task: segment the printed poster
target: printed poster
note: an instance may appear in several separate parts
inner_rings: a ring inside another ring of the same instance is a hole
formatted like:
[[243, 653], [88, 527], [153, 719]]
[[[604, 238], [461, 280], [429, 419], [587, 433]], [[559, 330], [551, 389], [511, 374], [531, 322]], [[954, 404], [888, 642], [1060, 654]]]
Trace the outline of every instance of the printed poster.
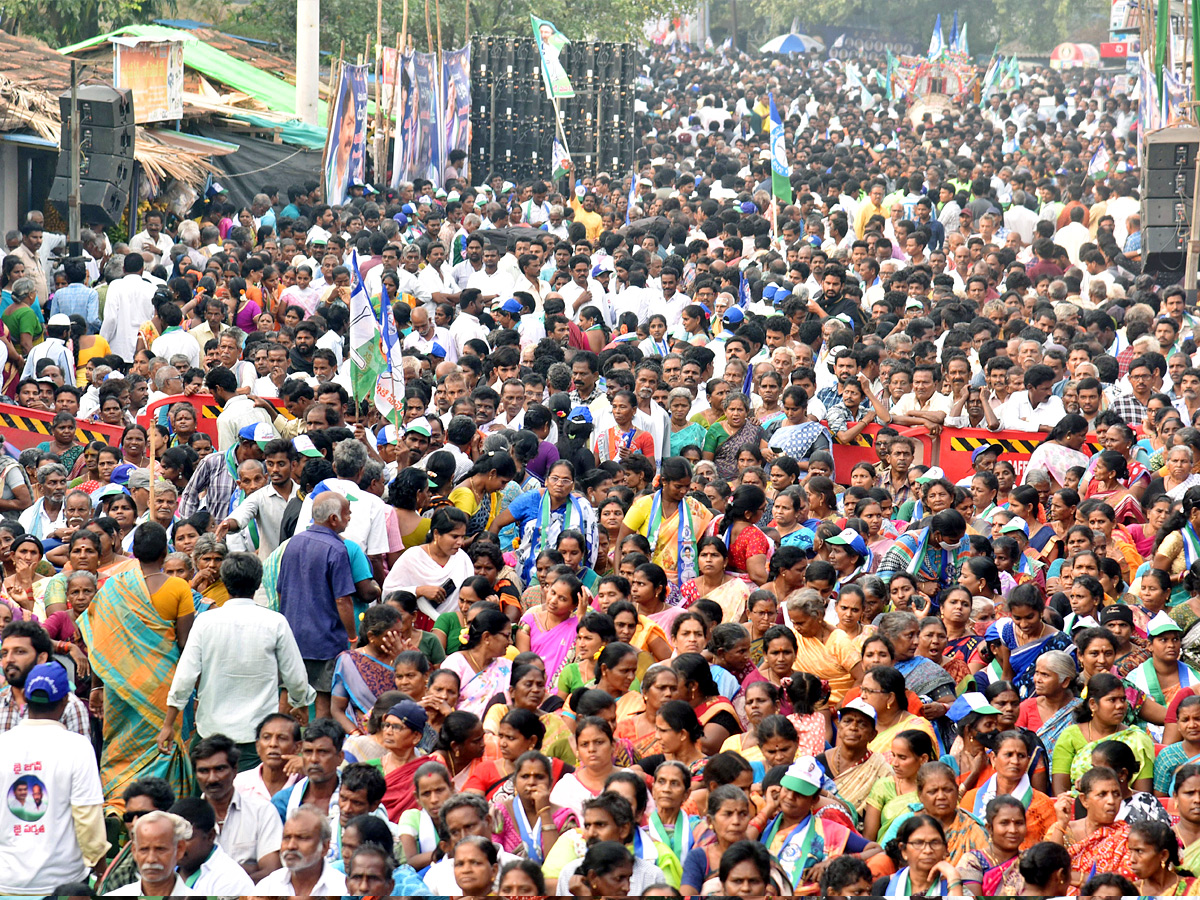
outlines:
[[[471, 98], [470, 87], [470, 46], [443, 53], [443, 120], [445, 124], [444, 159], [448, 159], [450, 151], [457, 149], [469, 153], [471, 136], [470, 111]], [[465, 170], [461, 175], [466, 176]]]
[[368, 98], [366, 81], [367, 66], [343, 64], [340, 76], [324, 165], [324, 191], [327, 204], [337, 205], [345, 202], [350, 184], [355, 180], [362, 180], [365, 175], [365, 154]]
[[183, 114], [183, 46], [181, 41], [150, 41], [133, 38], [115, 38], [113, 59], [114, 87], [131, 89], [133, 93], [135, 122], [140, 123], [179, 120]]

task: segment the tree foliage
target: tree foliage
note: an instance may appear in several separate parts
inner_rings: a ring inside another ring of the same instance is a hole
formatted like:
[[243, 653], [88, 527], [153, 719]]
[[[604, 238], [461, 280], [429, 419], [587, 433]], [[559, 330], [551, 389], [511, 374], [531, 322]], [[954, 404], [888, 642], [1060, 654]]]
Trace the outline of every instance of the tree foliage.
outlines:
[[4, 0], [1, 23], [4, 30], [40, 39], [54, 47], [67, 46], [125, 25], [145, 23], [175, 9], [174, 0]]
[[[637, 39], [646, 20], [673, 15], [690, 7], [684, 0], [603, 0], [597, 3], [573, 3], [566, 0], [469, 0], [470, 35], [493, 34], [530, 35], [530, 13], [553, 22], [569, 39], [626, 40]], [[368, 0], [321, 0], [321, 50], [336, 54], [344, 41], [347, 59], [362, 53], [368, 39], [374, 42], [376, 6]], [[295, 48], [296, 0], [254, 0], [238, 17], [238, 30], [244, 33], [278, 41], [285, 50]], [[466, 29], [467, 0], [428, 0], [429, 29], [437, 42], [439, 5], [442, 49], [462, 46]], [[417, 51], [430, 47], [426, 29], [426, 3], [410, 0], [406, 28]], [[384, 0], [382, 33], [384, 45], [393, 45], [403, 23], [403, 4], [397, 0]]]

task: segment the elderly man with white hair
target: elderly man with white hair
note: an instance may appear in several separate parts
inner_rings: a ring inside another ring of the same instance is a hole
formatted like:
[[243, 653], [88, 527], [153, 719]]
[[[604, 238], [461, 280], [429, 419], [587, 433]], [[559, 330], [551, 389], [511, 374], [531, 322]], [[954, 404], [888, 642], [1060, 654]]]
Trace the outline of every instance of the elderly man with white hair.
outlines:
[[347, 893], [345, 876], [330, 866], [326, 858], [332, 835], [332, 827], [327, 816], [316, 806], [306, 804], [293, 810], [284, 825], [280, 859], [284, 867], [269, 874], [258, 883], [256, 893], [262, 896], [341, 896]]
[[179, 860], [184, 854], [187, 842], [192, 836], [192, 826], [180, 816], [156, 809], [135, 820], [132, 826], [132, 854], [138, 870], [139, 878], [129, 884], [110, 892], [105, 896], [195, 896], [176, 871]]

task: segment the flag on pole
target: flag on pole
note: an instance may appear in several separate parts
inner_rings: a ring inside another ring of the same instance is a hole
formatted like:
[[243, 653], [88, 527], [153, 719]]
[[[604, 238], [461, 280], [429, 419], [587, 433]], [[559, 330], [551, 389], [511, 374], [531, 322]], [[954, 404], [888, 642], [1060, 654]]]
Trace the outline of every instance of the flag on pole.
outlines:
[[1170, 31], [1170, 5], [1169, 0], [1158, 0], [1156, 16], [1156, 32], [1154, 58], [1156, 85], [1159, 97], [1163, 95], [1164, 78]]
[[790, 205], [793, 199], [792, 187], [790, 181], [791, 169], [787, 158], [783, 125], [774, 101], [773, 92], [769, 96], [770, 122], [770, 140], [772, 179], [772, 194]]
[[862, 80], [858, 72], [856, 67], [846, 66], [847, 85], [851, 90], [858, 89], [860, 106], [863, 110], [873, 109], [875, 105], [874, 97], [866, 85]]
[[352, 251], [352, 276], [354, 281], [350, 298], [349, 347], [350, 352], [352, 393], [358, 401], [374, 396], [380, 374], [387, 371], [388, 365], [381, 343], [381, 334], [379, 321], [375, 316], [359, 266], [357, 251]]
[[548, 97], [552, 99], [570, 98], [576, 96], [571, 83], [559, 56], [570, 42], [551, 22], [530, 15], [531, 23], [535, 43], [538, 48], [543, 78]]
[[945, 49], [942, 33], [942, 29], [940, 13], [938, 13], [936, 17], [934, 28], [931, 37], [927, 55], [930, 61], [940, 58], [943, 54]]
[[743, 308], [750, 302], [751, 296], [749, 281], [748, 277], [743, 270], [740, 274], [740, 279], [737, 302], [738, 306]]
[[1092, 156], [1088, 166], [1088, 175], [1093, 175], [1107, 170], [1110, 159], [1110, 155], [1107, 146], [1103, 143]]
[[965, 55], [970, 54], [967, 36], [967, 23], [964, 21], [959, 32], [957, 47], [957, 51]]
[[829, 48], [829, 57], [833, 59], [833, 51], [842, 48], [845, 43], [846, 34], [842, 33], [833, 41]]
[[959, 37], [958, 16], [957, 8], [955, 9], [953, 15], [952, 25], [947, 39], [948, 49], [953, 52], [957, 49]]
[[552, 180], [557, 181], [569, 172], [570, 155], [564, 146], [556, 136], [553, 141], [551, 162], [552, 164]]
[[627, 207], [625, 223], [629, 224], [631, 217], [632, 211], [636, 202], [636, 190], [638, 175], [635, 169], [631, 174], [631, 181], [630, 188], [627, 200]]
[[897, 100], [894, 87], [893, 87], [899, 65], [898, 60], [888, 47], [885, 51], [886, 55], [886, 70], [885, 97], [887, 101]]
[[403, 412], [405, 385], [403, 367], [400, 354], [400, 336], [395, 326], [395, 322], [385, 283], [381, 288], [380, 320], [381, 330], [381, 341], [385, 356], [386, 368], [377, 378], [374, 400], [376, 407], [384, 418], [392, 420], [399, 430], [400, 419]]

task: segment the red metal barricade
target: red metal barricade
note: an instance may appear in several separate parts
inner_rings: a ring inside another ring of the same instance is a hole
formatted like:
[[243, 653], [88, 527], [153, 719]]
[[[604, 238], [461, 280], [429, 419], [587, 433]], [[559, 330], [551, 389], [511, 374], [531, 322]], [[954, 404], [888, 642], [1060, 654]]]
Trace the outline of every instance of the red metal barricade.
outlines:
[[[20, 450], [35, 448], [41, 443], [49, 441], [54, 412], [35, 410], [7, 403], [0, 403], [0, 431], [7, 442]], [[76, 439], [81, 442], [102, 441], [111, 446], [118, 446], [123, 432], [123, 427], [96, 422], [77, 420]]]

